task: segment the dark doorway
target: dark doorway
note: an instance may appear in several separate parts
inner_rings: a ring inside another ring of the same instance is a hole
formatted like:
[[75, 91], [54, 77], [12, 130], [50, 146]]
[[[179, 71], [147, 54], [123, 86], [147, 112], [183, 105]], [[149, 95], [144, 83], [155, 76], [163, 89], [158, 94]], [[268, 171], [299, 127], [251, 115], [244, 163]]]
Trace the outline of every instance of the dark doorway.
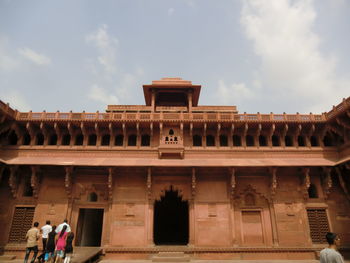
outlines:
[[79, 215], [77, 227], [76, 246], [101, 246], [101, 241], [103, 221], [103, 215], [104, 209], [79, 209]]
[[157, 245], [187, 245], [189, 238], [189, 219], [188, 202], [181, 199], [183, 198], [178, 195], [178, 191], [174, 190], [172, 186], [171, 186], [169, 191], [165, 191], [165, 196], [161, 198], [161, 200], [155, 202], [154, 211], [154, 243]]

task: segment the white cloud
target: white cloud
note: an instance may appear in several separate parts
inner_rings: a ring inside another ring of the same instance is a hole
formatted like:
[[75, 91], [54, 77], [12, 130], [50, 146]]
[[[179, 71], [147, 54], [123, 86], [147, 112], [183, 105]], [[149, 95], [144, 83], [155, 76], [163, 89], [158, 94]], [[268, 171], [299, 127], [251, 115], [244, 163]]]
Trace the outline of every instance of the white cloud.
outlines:
[[1, 101], [2, 99], [5, 103], [9, 103], [11, 108], [18, 109], [16, 110], [23, 111], [27, 111], [31, 110], [31, 108], [29, 104], [26, 100], [22, 93], [16, 90], [12, 90], [7, 92], [6, 92], [3, 94], [1, 94]]
[[224, 104], [229, 105], [234, 104], [232, 103], [237, 103], [238, 100], [243, 99], [248, 99], [254, 96], [253, 92], [247, 88], [245, 84], [243, 83], [235, 83], [228, 86], [223, 80], [219, 80], [218, 87], [218, 94], [219, 98]]
[[116, 59], [119, 51], [118, 40], [108, 32], [108, 25], [102, 25], [98, 30], [86, 36], [86, 42], [93, 45], [96, 49], [98, 54], [96, 58], [90, 58], [86, 59], [86, 68], [90, 75], [90, 83], [92, 83], [91, 88], [87, 96], [89, 99], [104, 103], [105, 104], [116, 104], [121, 101], [124, 105], [130, 98], [131, 101], [134, 97], [135, 89], [139, 87], [138, 79], [144, 75], [144, 70], [141, 68], [136, 68], [132, 73], [124, 71], [121, 63]]
[[20, 64], [20, 61], [13, 56], [10, 55], [10, 51], [8, 47], [9, 45], [9, 40], [5, 37], [0, 37], [0, 70], [3, 71], [11, 71], [18, 68]]
[[[336, 74], [336, 58], [321, 53], [319, 46], [321, 39], [313, 30], [316, 14], [312, 0], [249, 0], [242, 1], [243, 7], [241, 13], [241, 23], [248, 39], [253, 42], [255, 54], [261, 58], [261, 65], [253, 75], [255, 79], [253, 78], [250, 91], [242, 84], [236, 85], [234, 89], [242, 92], [246, 99], [251, 99], [253, 93], [257, 97], [267, 93], [275, 98], [288, 101], [292, 98], [300, 102], [299, 110], [319, 112], [327, 110], [326, 105], [339, 103], [342, 97], [348, 96], [349, 80], [343, 79]], [[225, 88], [220, 88], [225, 91]]]
[[98, 49], [99, 55], [97, 58], [98, 63], [103, 66], [105, 72], [113, 74], [117, 72], [117, 64], [116, 57], [118, 41], [117, 38], [110, 36], [107, 31], [109, 26], [103, 24], [98, 30], [86, 36], [86, 42], [92, 44]]
[[92, 100], [99, 102], [101, 102], [108, 105], [114, 104], [118, 104], [119, 102], [118, 98], [114, 95], [108, 95], [106, 91], [107, 90], [105, 90], [97, 85], [98, 84], [94, 84], [90, 89], [88, 93], [88, 98], [90, 98]]
[[168, 11], [168, 16], [172, 16], [175, 11], [175, 9], [173, 8], [169, 8]]
[[47, 65], [51, 64], [51, 59], [48, 57], [42, 54], [40, 54], [31, 49], [27, 48], [22, 48], [18, 50], [19, 54], [28, 60], [34, 63], [35, 64], [42, 66], [43, 65]]

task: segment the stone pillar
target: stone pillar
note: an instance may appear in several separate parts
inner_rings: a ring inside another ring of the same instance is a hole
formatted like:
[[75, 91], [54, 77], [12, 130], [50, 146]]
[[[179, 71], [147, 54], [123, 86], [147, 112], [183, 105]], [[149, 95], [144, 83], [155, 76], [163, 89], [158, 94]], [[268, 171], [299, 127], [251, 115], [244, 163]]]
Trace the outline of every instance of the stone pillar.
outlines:
[[192, 106], [193, 91], [191, 90], [188, 91], [188, 97], [187, 95], [188, 99], [188, 112], [192, 112], [192, 108], [193, 104]]
[[154, 112], [155, 112], [155, 101], [156, 93], [155, 89], [152, 89], [151, 94], [151, 111]]

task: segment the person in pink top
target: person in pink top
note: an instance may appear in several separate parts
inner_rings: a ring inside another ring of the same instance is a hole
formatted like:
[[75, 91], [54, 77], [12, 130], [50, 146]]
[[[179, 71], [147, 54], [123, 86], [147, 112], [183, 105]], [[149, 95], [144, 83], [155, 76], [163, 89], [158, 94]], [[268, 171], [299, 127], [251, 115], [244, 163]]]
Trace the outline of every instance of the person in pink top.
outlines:
[[56, 258], [55, 262], [61, 263], [63, 259], [64, 255], [64, 252], [66, 244], [66, 240], [68, 233], [66, 230], [67, 230], [67, 226], [65, 224], [62, 229], [56, 236]]

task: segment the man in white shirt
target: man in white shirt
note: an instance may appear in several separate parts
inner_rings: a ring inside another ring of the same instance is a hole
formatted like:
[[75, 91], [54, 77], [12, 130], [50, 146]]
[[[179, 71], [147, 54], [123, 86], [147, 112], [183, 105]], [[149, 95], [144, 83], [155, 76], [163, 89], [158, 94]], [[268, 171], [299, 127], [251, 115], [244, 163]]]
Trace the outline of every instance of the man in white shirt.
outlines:
[[340, 239], [338, 235], [334, 233], [330, 232], [329, 231], [326, 235], [326, 238], [329, 245], [328, 247], [321, 250], [320, 255], [320, 263], [344, 263], [343, 257], [341, 255], [337, 250], [337, 246], [341, 245], [340, 244]]
[[62, 229], [64, 225], [68, 225], [67, 226], [66, 232], [71, 232], [71, 229], [68, 223], [68, 221], [66, 218], [63, 223], [62, 223], [56, 228], [55, 232], [57, 233], [61, 232]]
[[47, 220], [45, 225], [42, 227], [41, 228], [42, 240], [43, 248], [43, 252], [45, 252], [46, 248], [47, 238], [48, 240], [48, 235], [52, 230], [52, 225], [51, 227], [50, 222], [51, 221]]

